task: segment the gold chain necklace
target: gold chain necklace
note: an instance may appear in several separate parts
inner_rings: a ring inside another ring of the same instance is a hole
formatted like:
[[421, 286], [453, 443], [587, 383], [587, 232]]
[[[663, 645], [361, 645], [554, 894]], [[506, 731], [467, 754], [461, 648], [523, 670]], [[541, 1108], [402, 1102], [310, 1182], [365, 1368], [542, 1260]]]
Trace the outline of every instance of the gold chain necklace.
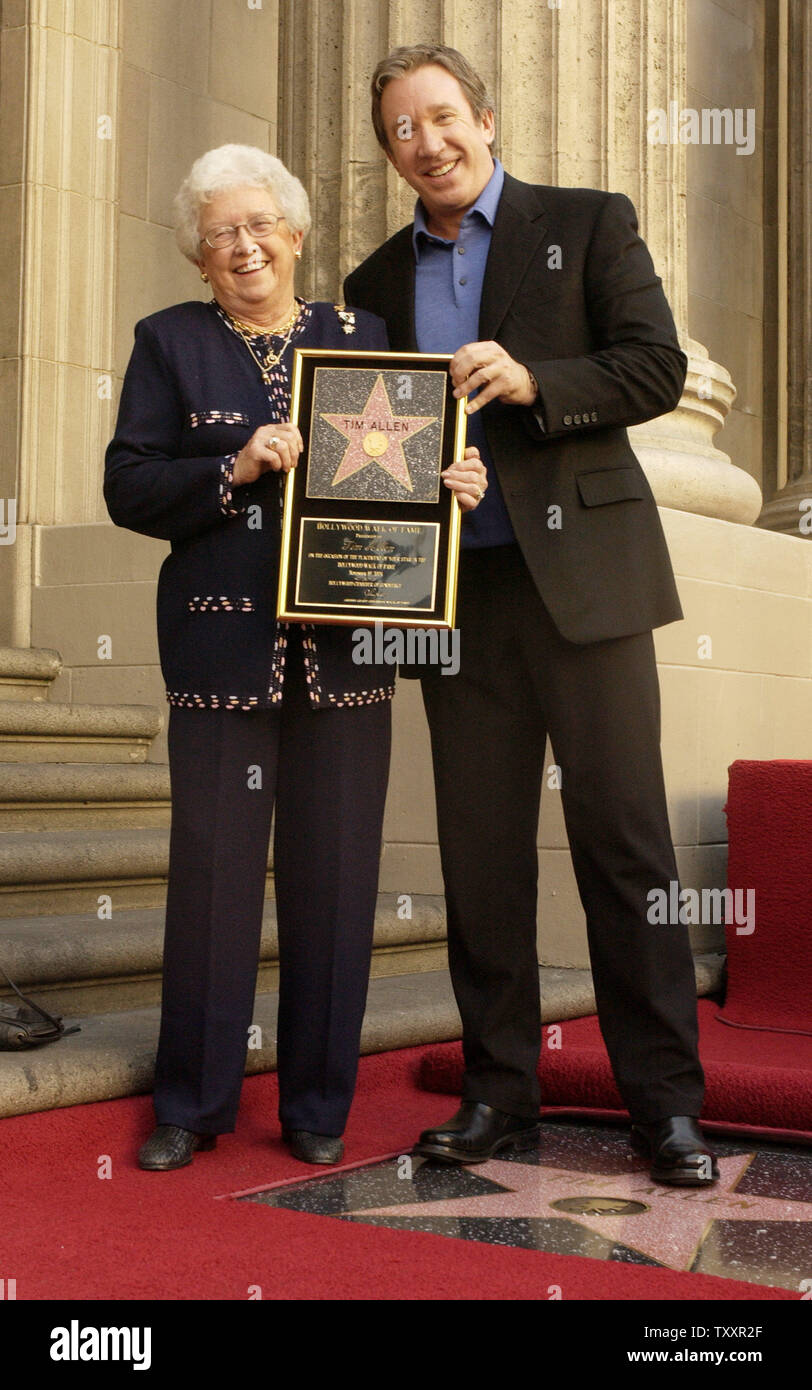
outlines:
[[240, 320], [233, 315], [229, 315], [233, 323], [253, 335], [260, 334], [264, 335], [283, 336], [298, 316], [301, 310], [298, 300], [294, 300], [293, 310], [288, 319], [277, 328], [268, 328], [249, 321]]
[[[259, 368], [264, 382], [268, 384], [274, 367], [278, 365], [290, 340], [294, 328], [300, 316], [302, 306], [296, 301], [293, 313], [286, 323], [281, 326], [279, 330], [259, 330], [243, 323], [230, 314], [228, 316], [237, 333], [241, 337]], [[248, 337], [249, 330], [255, 334], [260, 331], [266, 336], [284, 337], [281, 347], [277, 353], [269, 352], [264, 361], [255, 351]]]

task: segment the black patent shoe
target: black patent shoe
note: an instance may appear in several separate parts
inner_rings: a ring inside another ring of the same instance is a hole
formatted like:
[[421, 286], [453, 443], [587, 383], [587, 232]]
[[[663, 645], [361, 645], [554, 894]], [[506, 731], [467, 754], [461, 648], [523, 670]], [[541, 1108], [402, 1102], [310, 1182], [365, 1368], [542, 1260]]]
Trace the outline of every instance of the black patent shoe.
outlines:
[[650, 1160], [650, 1176], [655, 1181], [672, 1185], [691, 1186], [707, 1186], [718, 1180], [719, 1172], [715, 1156], [709, 1147], [695, 1118], [687, 1116], [674, 1116], [648, 1124], [633, 1124], [631, 1132], [631, 1146]]
[[293, 1156], [303, 1162], [312, 1164], [333, 1165], [340, 1162], [344, 1154], [344, 1144], [340, 1137], [319, 1135], [305, 1130], [289, 1130], [283, 1129], [282, 1138], [289, 1148]]
[[414, 1150], [415, 1154], [445, 1161], [463, 1163], [479, 1163], [487, 1160], [500, 1150], [507, 1147], [526, 1148], [535, 1147], [539, 1138], [539, 1121], [506, 1113], [480, 1102], [463, 1102], [457, 1113], [441, 1127], [423, 1131]]
[[175, 1125], [159, 1125], [139, 1151], [138, 1164], [142, 1169], [163, 1171], [178, 1168], [191, 1163], [194, 1152], [214, 1149], [217, 1142], [217, 1135], [198, 1134]]

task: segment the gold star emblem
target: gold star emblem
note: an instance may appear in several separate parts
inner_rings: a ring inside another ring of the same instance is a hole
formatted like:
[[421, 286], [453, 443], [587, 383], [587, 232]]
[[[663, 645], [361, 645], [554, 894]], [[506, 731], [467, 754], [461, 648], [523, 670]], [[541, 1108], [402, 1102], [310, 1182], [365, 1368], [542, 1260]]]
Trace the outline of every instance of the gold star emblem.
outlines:
[[375, 462], [410, 493], [413, 488], [403, 447], [404, 441], [436, 422], [437, 417], [399, 416], [394, 414], [382, 377], [379, 373], [361, 414], [321, 413], [321, 417], [347, 440], [348, 444], [331, 484], [334, 488], [365, 467]]

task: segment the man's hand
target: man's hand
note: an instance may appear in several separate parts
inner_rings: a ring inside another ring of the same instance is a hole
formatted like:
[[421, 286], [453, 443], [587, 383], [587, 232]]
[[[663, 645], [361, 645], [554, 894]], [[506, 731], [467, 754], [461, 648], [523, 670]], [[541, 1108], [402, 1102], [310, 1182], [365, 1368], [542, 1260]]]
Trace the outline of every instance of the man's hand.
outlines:
[[276, 422], [259, 428], [236, 457], [232, 477], [232, 484], [236, 486], [256, 481], [265, 471], [280, 471], [287, 472], [294, 467], [303, 448], [303, 442], [298, 428], [289, 422]]
[[442, 472], [445, 485], [455, 493], [459, 506], [463, 512], [473, 510], [481, 501], [488, 486], [487, 471], [481, 461], [478, 450], [475, 446], [468, 446], [465, 451], [463, 460], [455, 462]]
[[506, 404], [531, 405], [536, 398], [537, 388], [527, 368], [516, 361], [496, 342], [487, 341], [463, 345], [453, 356], [449, 369], [455, 388], [453, 395], [459, 399], [482, 387], [475, 400], [466, 402], [465, 410], [469, 416], [496, 397]]

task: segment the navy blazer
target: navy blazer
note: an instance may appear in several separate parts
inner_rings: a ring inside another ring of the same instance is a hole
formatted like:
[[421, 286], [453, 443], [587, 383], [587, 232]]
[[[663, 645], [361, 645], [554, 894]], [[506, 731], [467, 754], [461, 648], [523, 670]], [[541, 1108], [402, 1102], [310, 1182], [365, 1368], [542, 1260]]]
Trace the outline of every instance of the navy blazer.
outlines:
[[[191, 301], [157, 312], [136, 324], [135, 344], [124, 380], [115, 435], [107, 450], [103, 497], [115, 524], [171, 542], [171, 552], [161, 566], [157, 598], [157, 622], [161, 666], [171, 705], [249, 709], [274, 706], [281, 701], [287, 625], [276, 620], [283, 475], [269, 471], [249, 485], [231, 486], [233, 460], [257, 428], [276, 419], [256, 364], [241, 338], [226, 324], [214, 304]], [[394, 694], [394, 670], [390, 665], [354, 665], [352, 627], [303, 624], [305, 667], [311, 703], [318, 708], [372, 703]], [[354, 350], [388, 349], [386, 328], [379, 318], [359, 310], [354, 317], [354, 332], [348, 334], [334, 304], [312, 303], [310, 321], [286, 351], [291, 360], [293, 346]]]
[[[528, 185], [506, 174], [494, 225], [480, 304], [479, 339], [496, 341], [534, 374], [540, 387], [536, 409], [491, 402], [482, 409], [483, 423], [515, 535], [542, 599], [563, 637], [579, 644], [644, 632], [682, 616], [665, 538], [649, 483], [629, 443], [626, 428], [672, 410], [680, 399], [687, 366], [661, 284], [638, 230], [634, 208], [628, 197], [599, 190]], [[349, 275], [344, 286], [346, 302], [384, 317], [392, 350], [416, 350], [414, 311], [415, 265], [411, 225], [398, 232]]]

